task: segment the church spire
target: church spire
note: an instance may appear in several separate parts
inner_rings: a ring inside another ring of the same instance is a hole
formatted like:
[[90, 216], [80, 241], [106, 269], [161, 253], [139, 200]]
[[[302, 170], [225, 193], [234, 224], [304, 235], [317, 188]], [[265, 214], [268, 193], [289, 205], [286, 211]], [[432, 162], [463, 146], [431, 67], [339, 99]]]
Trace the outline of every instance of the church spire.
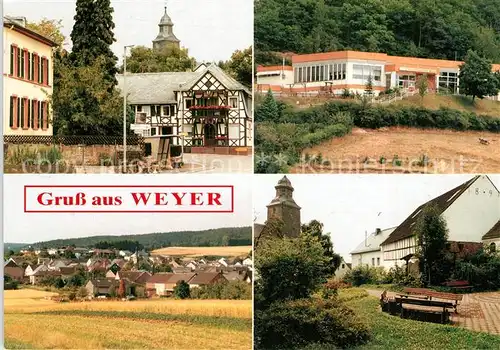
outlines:
[[158, 23], [159, 28], [159, 32], [157, 36], [153, 41], [153, 49], [163, 49], [167, 47], [173, 47], [180, 48], [180, 40], [174, 35], [173, 30], [174, 23], [170, 17], [167, 12], [167, 5], [165, 1], [164, 13], [160, 20], [159, 25]]

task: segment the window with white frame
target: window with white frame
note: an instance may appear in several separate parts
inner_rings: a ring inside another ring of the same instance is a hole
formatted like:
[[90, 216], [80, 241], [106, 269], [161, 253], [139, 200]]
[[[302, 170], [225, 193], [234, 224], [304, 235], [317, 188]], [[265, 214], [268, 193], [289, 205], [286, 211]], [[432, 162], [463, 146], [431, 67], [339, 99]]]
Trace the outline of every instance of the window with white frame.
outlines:
[[229, 99], [229, 103], [230, 107], [234, 109], [238, 108], [238, 98], [236, 97], [230, 97]]
[[358, 79], [366, 81], [368, 81], [369, 77], [371, 76], [374, 81], [381, 81], [381, 78], [382, 70], [380, 66], [364, 65], [354, 64], [353, 67], [353, 79]]
[[443, 90], [453, 94], [456, 94], [458, 91], [458, 73], [456, 72], [440, 72], [439, 79], [439, 86], [440, 90]]
[[338, 80], [346, 80], [346, 63], [336, 63], [334, 64], [322, 64], [304, 67], [299, 67], [295, 69], [294, 79], [295, 83], [312, 82], [316, 82]]
[[398, 83], [398, 87], [404, 88], [413, 87], [415, 86], [416, 80], [416, 76], [414, 75], [399, 75], [397, 78]]

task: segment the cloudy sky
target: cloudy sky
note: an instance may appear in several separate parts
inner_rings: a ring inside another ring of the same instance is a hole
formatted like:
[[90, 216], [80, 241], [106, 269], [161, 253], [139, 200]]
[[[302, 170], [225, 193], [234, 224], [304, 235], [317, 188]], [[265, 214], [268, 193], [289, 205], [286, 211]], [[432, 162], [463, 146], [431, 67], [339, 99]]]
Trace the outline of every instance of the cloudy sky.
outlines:
[[[474, 175], [417, 175], [406, 174], [402, 175], [287, 175], [295, 189], [294, 198], [297, 204], [302, 207], [301, 214], [301, 222], [305, 223], [315, 219], [324, 224], [324, 231], [330, 233], [334, 244], [335, 251], [339, 253], [349, 262], [351, 251], [364, 240], [366, 231], [369, 235], [377, 228], [383, 229], [397, 226], [420, 205], [470, 179]], [[266, 206], [274, 198], [275, 192], [274, 186], [283, 175], [255, 175], [253, 192], [254, 216], [258, 216], [255, 222], [264, 223], [267, 217]], [[489, 175], [490, 179], [500, 189], [500, 175]]]
[[[54, 239], [101, 235], [117, 235], [192, 230], [199, 230], [223, 227], [239, 227], [252, 225], [251, 182], [251, 175], [212, 175], [208, 176], [190, 175], [181, 176], [177, 175], [109, 175], [105, 174], [87, 175], [4, 175], [4, 242], [15, 243], [30, 243]], [[64, 185], [211, 185], [234, 185], [234, 213], [155, 213], [151, 214], [135, 213], [130, 214], [112, 213], [80, 213], [76, 214], [56, 213], [24, 213], [23, 204], [23, 197], [24, 185]]]
[[[227, 60], [235, 50], [246, 48], [253, 44], [253, 0], [167, 0], [168, 13], [174, 23], [174, 33], [181, 42], [181, 46], [189, 49], [189, 54], [199, 61], [212, 61]], [[151, 47], [152, 43], [158, 32], [158, 24], [164, 12], [165, 0], [111, 0], [114, 9], [115, 37], [117, 41], [112, 48], [121, 62], [124, 45], [140, 45]], [[3, 15], [24, 16], [29, 21], [36, 22], [43, 18], [62, 20], [64, 34], [69, 38], [74, 20], [76, 0], [3, 0]]]

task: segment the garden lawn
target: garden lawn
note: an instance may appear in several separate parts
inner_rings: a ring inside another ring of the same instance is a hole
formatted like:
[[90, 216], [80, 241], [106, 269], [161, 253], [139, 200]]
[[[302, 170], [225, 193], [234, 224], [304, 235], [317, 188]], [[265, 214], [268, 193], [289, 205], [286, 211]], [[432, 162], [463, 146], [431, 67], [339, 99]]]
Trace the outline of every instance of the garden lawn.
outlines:
[[[486, 333], [473, 332], [465, 329], [452, 326], [402, 319], [396, 316], [392, 316], [381, 312], [378, 299], [374, 297], [362, 297], [351, 300], [346, 303], [368, 324], [371, 329], [372, 337], [371, 341], [365, 345], [356, 349], [396, 349], [400, 350], [407, 349], [454, 349], [500, 349], [500, 336], [491, 335]], [[357, 293], [356, 288], [340, 290], [340, 296], [347, 299], [350, 294]]]

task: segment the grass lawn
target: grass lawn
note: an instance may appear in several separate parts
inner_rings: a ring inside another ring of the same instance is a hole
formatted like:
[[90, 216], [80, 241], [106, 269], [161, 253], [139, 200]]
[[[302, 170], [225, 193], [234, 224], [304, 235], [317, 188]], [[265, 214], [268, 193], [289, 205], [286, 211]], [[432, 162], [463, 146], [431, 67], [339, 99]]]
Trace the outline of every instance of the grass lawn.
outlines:
[[422, 106], [426, 108], [436, 110], [442, 107], [458, 110], [464, 112], [472, 112], [478, 114], [482, 114], [494, 116], [500, 116], [500, 102], [487, 99], [476, 99], [473, 104], [471, 97], [462, 96], [429, 94], [425, 96], [422, 103], [421, 97], [418, 94], [394, 103], [391, 105], [396, 106], [411, 106], [418, 107]]
[[[346, 302], [370, 327], [372, 334], [372, 340], [367, 344], [358, 348], [359, 349], [438, 349], [500, 349], [500, 336], [491, 335], [486, 333], [473, 332], [465, 329], [452, 326], [402, 319], [396, 316], [392, 316], [381, 312], [378, 299], [374, 297], [360, 297]], [[349, 300], [348, 296], [354, 293], [361, 295], [356, 287], [352, 289], [341, 290], [340, 296]]]

